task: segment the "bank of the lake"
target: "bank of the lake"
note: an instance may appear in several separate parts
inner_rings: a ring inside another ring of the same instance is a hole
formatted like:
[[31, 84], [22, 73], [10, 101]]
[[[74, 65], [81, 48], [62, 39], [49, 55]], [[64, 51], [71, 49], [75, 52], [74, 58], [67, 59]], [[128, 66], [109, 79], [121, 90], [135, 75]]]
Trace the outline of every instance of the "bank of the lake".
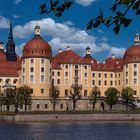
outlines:
[[0, 121], [4, 121], [17, 122], [52, 122], [57, 121], [55, 122], [68, 121], [140, 121], [140, 114], [129, 114], [125, 113], [125, 114], [107, 113], [109, 114], [35, 114], [37, 115], [29, 114], [25, 114], [9, 115], [1, 115], [0, 117]]

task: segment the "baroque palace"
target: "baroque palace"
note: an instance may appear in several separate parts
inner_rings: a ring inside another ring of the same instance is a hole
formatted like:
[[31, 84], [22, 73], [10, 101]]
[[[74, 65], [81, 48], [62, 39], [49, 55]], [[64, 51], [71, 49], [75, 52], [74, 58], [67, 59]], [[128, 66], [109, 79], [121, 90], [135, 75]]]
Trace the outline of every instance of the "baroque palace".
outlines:
[[105, 91], [110, 87], [116, 87], [120, 92], [123, 86], [129, 86], [134, 89], [135, 93], [135, 97], [140, 97], [140, 45], [139, 36], [137, 33], [135, 36], [133, 45], [127, 49], [123, 57], [124, 58], [117, 58], [113, 55], [105, 60], [103, 63], [99, 63], [96, 59], [91, 56], [89, 46], [85, 50], [85, 56], [81, 57], [76, 53], [68, 46], [66, 50], [63, 51], [59, 49], [58, 54], [54, 56], [52, 56], [51, 46], [41, 37], [40, 26], [37, 25], [35, 28], [35, 34], [33, 38], [28, 42], [27, 42], [23, 48], [22, 55], [20, 58], [15, 51], [15, 44], [13, 40], [12, 28], [12, 24], [10, 22], [10, 28], [8, 40], [6, 44], [6, 51], [4, 51], [4, 43], [0, 41], [0, 90], [3, 91], [6, 86], [14, 86], [18, 87], [23, 85], [27, 85], [32, 88], [33, 88], [33, 92], [32, 96], [33, 100], [32, 105], [28, 107], [28, 110], [52, 110], [52, 105], [49, 99], [49, 92], [52, 83], [57, 86], [60, 92], [60, 96], [61, 100], [56, 107], [57, 110], [66, 110], [66, 107], [70, 109], [72, 108], [71, 103], [68, 98], [70, 90], [73, 84], [77, 83], [77, 84], [82, 86], [82, 98], [77, 104], [77, 108], [83, 110], [90, 110], [91, 106], [88, 100], [86, 100], [90, 94], [92, 89], [95, 85], [99, 87], [102, 96], [104, 96]]

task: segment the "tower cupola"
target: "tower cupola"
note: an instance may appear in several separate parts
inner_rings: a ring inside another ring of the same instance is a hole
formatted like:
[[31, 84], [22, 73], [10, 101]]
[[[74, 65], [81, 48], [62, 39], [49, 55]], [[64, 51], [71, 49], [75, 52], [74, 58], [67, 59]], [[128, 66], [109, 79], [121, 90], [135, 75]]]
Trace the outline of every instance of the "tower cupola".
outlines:
[[35, 30], [35, 37], [40, 37], [41, 32], [40, 27], [39, 25], [36, 25]]
[[90, 47], [87, 47], [86, 50], [86, 56], [90, 56], [91, 52], [91, 51]]
[[139, 45], [140, 44], [139, 35], [138, 33], [137, 33], [134, 38], [134, 45]]

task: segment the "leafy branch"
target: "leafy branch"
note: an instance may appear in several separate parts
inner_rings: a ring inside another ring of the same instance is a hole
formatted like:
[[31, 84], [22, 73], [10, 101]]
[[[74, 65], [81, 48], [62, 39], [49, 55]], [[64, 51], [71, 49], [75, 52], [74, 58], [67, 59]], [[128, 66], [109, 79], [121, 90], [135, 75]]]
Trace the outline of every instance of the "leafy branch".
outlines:
[[40, 13], [41, 15], [47, 13], [47, 14], [53, 12], [55, 16], [59, 17], [62, 16], [62, 15], [64, 11], [69, 9], [73, 4], [73, 2], [65, 0], [62, 0], [62, 3], [60, 0], [52, 1], [54, 0], [49, 0], [50, 6], [49, 8], [48, 8], [46, 3], [44, 3], [39, 7]]
[[[105, 18], [103, 13], [101, 10], [100, 13], [97, 17], [94, 18], [96, 19], [91, 19], [88, 23], [86, 29], [89, 30], [95, 28], [96, 28], [100, 25], [102, 24], [108, 28], [108, 27], [113, 26], [113, 32], [114, 30], [115, 34], [118, 34], [122, 26], [124, 27], [128, 27], [132, 21], [132, 19], [128, 18], [127, 17], [128, 12], [131, 10], [135, 12], [137, 14], [135, 15], [140, 15], [140, 0], [116, 0], [112, 7], [110, 9], [113, 15], [114, 13], [114, 16], [109, 16], [106, 18]], [[118, 9], [126, 9], [122, 12]]]

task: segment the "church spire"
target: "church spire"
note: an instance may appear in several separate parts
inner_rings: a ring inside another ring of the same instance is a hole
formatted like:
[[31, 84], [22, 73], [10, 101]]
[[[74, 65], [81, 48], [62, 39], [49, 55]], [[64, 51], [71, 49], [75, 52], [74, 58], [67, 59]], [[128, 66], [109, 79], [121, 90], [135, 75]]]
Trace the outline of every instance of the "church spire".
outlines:
[[10, 22], [10, 24], [9, 35], [8, 39], [12, 39], [13, 41], [13, 37], [12, 28], [12, 22]]
[[6, 50], [7, 60], [10, 61], [16, 61], [16, 57], [15, 48], [15, 44], [13, 40], [13, 35], [12, 22], [10, 22], [9, 34], [8, 39], [6, 46]]

